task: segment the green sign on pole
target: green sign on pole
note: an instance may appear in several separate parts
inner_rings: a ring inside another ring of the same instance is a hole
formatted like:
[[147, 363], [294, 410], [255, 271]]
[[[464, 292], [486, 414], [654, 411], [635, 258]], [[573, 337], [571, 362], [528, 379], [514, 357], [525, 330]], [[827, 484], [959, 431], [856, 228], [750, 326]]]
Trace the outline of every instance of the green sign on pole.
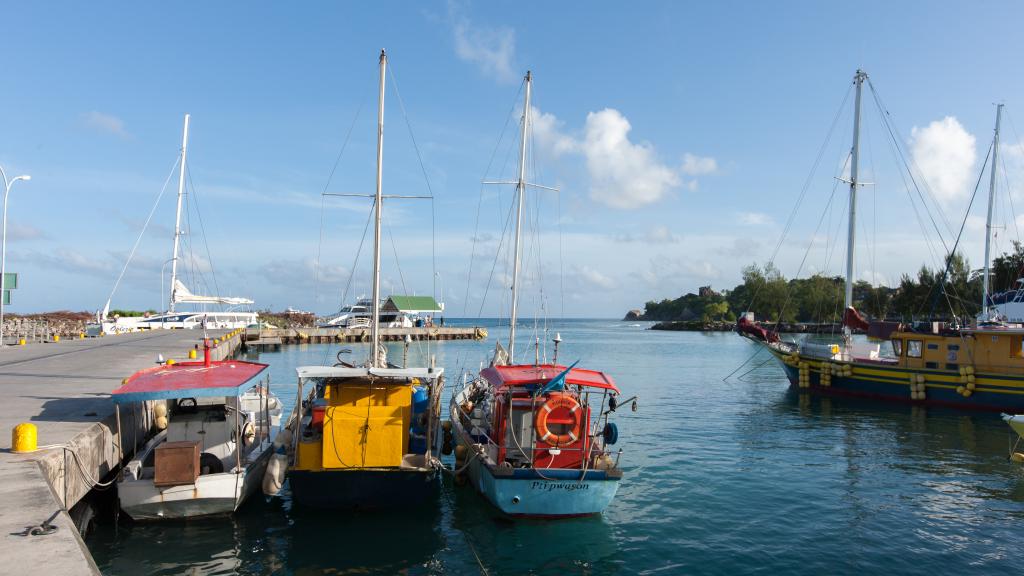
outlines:
[[18, 273], [5, 273], [3, 279], [3, 283], [2, 288], [5, 290], [18, 289]]
[[11, 301], [11, 291], [7, 289], [3, 290], [3, 303], [5, 306], [10, 305]]

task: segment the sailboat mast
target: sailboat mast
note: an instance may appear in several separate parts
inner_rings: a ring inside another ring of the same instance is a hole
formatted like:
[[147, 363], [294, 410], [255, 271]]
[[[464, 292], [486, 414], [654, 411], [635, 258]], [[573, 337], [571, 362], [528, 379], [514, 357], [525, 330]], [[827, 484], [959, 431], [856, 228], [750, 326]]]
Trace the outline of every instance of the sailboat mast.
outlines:
[[857, 188], [859, 184], [858, 179], [859, 146], [861, 107], [862, 85], [867, 76], [862, 70], [857, 70], [854, 81], [856, 88], [852, 150], [851, 157], [848, 235], [844, 303], [844, 310], [853, 306], [853, 277], [856, 218], [856, 202]]
[[519, 273], [521, 254], [521, 234], [522, 216], [526, 183], [526, 168], [527, 134], [529, 119], [532, 78], [532, 73], [528, 71], [525, 78], [525, 96], [521, 136], [519, 175], [516, 192], [517, 205], [511, 297], [510, 326], [508, 351], [509, 363], [513, 363], [515, 348], [515, 336], [517, 320]]
[[173, 245], [172, 267], [170, 285], [170, 298], [168, 306], [168, 312], [174, 312], [175, 298], [175, 289], [177, 278], [177, 268], [179, 252], [180, 238], [182, 234], [181, 225], [181, 216], [185, 186], [187, 149], [190, 115], [185, 113], [184, 123], [178, 188], [175, 230]]
[[379, 67], [380, 78], [379, 85], [377, 161], [376, 188], [374, 206], [375, 206], [374, 251], [372, 289], [373, 294], [371, 326], [371, 346], [370, 367], [378, 367], [378, 350], [380, 339], [379, 331], [380, 305], [380, 282], [382, 199], [382, 167], [385, 83], [387, 60], [386, 54], [383, 49], [380, 54]]
[[984, 318], [988, 319], [990, 284], [990, 245], [992, 233], [992, 221], [996, 182], [1001, 115], [1003, 104], [997, 104], [997, 111], [993, 143], [992, 158], [992, 163], [990, 171], [990, 184], [987, 213], [984, 259], [983, 290], [982, 311]]

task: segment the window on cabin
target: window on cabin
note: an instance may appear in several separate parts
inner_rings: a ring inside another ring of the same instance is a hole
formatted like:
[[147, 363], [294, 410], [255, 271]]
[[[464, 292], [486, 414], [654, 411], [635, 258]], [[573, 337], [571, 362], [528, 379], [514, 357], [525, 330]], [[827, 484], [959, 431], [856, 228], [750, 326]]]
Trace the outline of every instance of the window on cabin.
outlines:
[[907, 343], [907, 356], [914, 358], [921, 358], [923, 349], [923, 342], [919, 340], [909, 340]]
[[928, 343], [927, 348], [930, 350], [936, 350], [939, 348], [938, 344], [934, 343]]
[[1011, 357], [1018, 358], [1024, 358], [1024, 342], [1022, 336], [1011, 336], [1010, 343], [1010, 351]]
[[948, 345], [947, 346], [947, 350], [959, 350], [960, 348], [961, 347], [957, 344], [950, 344]]
[[891, 341], [894, 354], [897, 357], [902, 355], [902, 347], [903, 341], [899, 339], [894, 339]]

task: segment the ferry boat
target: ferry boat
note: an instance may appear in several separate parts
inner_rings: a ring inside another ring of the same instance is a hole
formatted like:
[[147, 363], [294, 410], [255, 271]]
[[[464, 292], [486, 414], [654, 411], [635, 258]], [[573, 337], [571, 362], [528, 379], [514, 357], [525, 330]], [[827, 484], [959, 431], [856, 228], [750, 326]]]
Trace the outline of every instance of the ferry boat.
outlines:
[[380, 75], [378, 121], [377, 185], [374, 200], [375, 215], [372, 296], [370, 300], [370, 354], [362, 366], [340, 360], [333, 366], [306, 366], [297, 368], [299, 413], [288, 476], [293, 500], [297, 505], [325, 509], [367, 509], [416, 506], [430, 502], [438, 493], [440, 464], [436, 448], [440, 418], [440, 401], [444, 384], [443, 369], [432, 365], [425, 367], [398, 367], [389, 363], [380, 336], [380, 247], [382, 204], [382, 173], [384, 93], [387, 59], [382, 50], [379, 62]]
[[617, 425], [609, 420], [618, 405], [619, 390], [611, 377], [598, 371], [557, 364], [557, 347], [561, 339], [556, 336], [554, 362], [543, 365], [537, 357], [532, 365], [515, 363], [519, 275], [521, 256], [521, 227], [526, 180], [527, 136], [530, 125], [532, 75], [528, 72], [525, 78], [525, 99], [521, 133], [519, 177], [516, 183], [517, 202], [508, 351], [498, 343], [490, 366], [465, 383], [452, 397], [449, 406], [450, 418], [445, 436], [455, 442], [456, 474], [465, 479], [496, 508], [511, 516], [564, 517], [601, 513], [613, 500], [623, 475], [618, 463], [621, 452], [611, 451], [618, 438]]
[[[852, 336], [853, 329], [869, 330], [871, 326], [853, 306], [852, 298], [856, 191], [861, 184], [858, 179], [859, 131], [861, 92], [868, 75], [858, 69], [854, 79], [856, 91], [853, 139], [850, 167], [850, 200], [843, 323], [843, 340], [839, 343], [792, 342], [757, 324], [749, 313], [740, 317], [735, 328], [739, 334], [765, 345], [781, 364], [792, 386], [800, 390], [832, 395], [848, 395], [919, 404], [944, 405], [959, 408], [1024, 413], [1024, 325], [999, 321], [990, 307], [989, 286], [990, 257], [988, 235], [986, 239], [982, 313], [973, 327], [964, 327], [942, 322], [927, 322], [895, 325], [884, 333], [890, 349], [883, 352], [880, 343], [855, 341]], [[998, 105], [991, 168], [997, 166], [1001, 109]], [[992, 202], [996, 180], [994, 172], [991, 179], [987, 231], [991, 234]]]
[[[177, 199], [177, 206], [172, 258], [167, 261], [171, 266], [170, 285], [170, 294], [167, 311], [160, 314], [111, 318], [109, 314], [111, 301], [120, 281], [119, 277], [103, 309], [97, 312], [95, 321], [86, 326], [87, 335], [117, 334], [157, 329], [238, 329], [256, 325], [258, 321], [257, 312], [250, 310], [255, 301], [248, 298], [198, 295], [193, 293], [179, 278], [178, 269], [181, 247], [181, 238], [184, 234], [181, 223], [183, 200], [185, 192], [187, 151], [190, 115], [186, 114], [184, 120]], [[175, 310], [178, 304], [188, 304], [201, 307], [193, 311]], [[207, 309], [215, 305], [218, 309]]]
[[118, 480], [118, 493], [121, 509], [135, 520], [177, 519], [233, 513], [261, 486], [274, 450], [274, 441], [280, 425], [282, 409], [278, 399], [270, 390], [269, 376], [265, 376], [266, 364], [234, 360], [211, 361], [209, 343], [207, 339], [204, 343], [204, 360], [195, 362], [168, 363], [132, 374], [111, 396], [118, 408], [117, 419], [120, 427], [120, 404], [148, 402], [153, 424], [159, 431], [125, 466]]

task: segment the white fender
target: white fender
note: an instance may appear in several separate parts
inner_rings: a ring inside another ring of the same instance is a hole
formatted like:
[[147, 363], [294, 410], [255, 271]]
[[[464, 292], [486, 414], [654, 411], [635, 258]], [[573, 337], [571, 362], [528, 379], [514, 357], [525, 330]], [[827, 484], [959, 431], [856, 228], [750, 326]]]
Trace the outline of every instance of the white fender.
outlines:
[[280, 491], [285, 479], [285, 475], [287, 467], [287, 457], [284, 453], [276, 452], [271, 457], [267, 465], [262, 484], [264, 494], [268, 496], [276, 496]]

